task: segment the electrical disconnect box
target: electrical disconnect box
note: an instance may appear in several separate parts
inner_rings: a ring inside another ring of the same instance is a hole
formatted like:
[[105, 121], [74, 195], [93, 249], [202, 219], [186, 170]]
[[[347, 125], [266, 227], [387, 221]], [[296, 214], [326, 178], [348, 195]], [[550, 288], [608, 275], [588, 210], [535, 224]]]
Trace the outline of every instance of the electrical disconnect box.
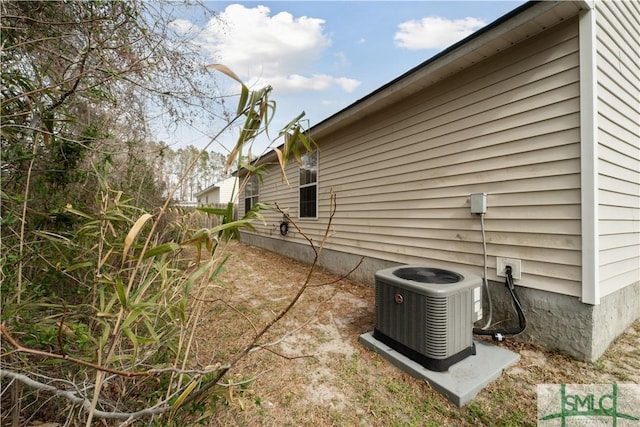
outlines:
[[477, 193], [475, 194], [471, 194], [470, 199], [471, 214], [482, 214], [486, 213], [487, 207], [487, 193]]

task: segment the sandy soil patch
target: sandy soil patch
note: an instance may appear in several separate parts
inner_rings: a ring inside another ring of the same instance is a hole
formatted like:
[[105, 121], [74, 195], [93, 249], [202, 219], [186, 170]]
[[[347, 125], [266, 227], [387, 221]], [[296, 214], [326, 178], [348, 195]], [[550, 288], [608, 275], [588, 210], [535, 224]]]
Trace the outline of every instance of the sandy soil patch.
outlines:
[[[484, 390], [470, 404], [458, 409], [424, 382], [410, 377], [358, 342], [359, 335], [372, 330], [374, 322], [374, 290], [371, 286], [337, 277], [322, 271], [315, 271], [311, 279], [310, 286], [298, 303], [261, 341], [263, 348], [252, 352], [231, 371], [229, 379], [237, 381], [254, 379], [244, 390], [236, 390], [231, 399], [210, 422], [211, 426], [247, 425], [286, 426], [490, 425], [536, 425], [536, 385], [542, 383], [640, 383], [640, 322], [636, 322], [610, 349], [602, 359], [595, 363], [580, 362], [558, 354], [547, 352], [529, 343], [508, 342], [500, 344], [522, 355], [520, 362], [505, 371], [502, 377]], [[200, 361], [227, 358], [250, 340], [255, 331], [249, 322], [258, 328], [274, 317], [297, 292], [308, 272], [308, 266], [260, 249], [237, 243], [230, 247], [231, 257], [211, 297], [223, 299], [235, 308], [212, 303], [201, 323], [198, 345]]]

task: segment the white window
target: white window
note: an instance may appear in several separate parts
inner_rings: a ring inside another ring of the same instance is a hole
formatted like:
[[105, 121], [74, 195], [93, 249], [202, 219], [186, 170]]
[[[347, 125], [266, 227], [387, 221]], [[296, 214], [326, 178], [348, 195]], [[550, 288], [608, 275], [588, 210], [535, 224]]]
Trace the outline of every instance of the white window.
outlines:
[[253, 174], [247, 182], [245, 188], [244, 192], [245, 204], [245, 213], [250, 211], [259, 201], [259, 181], [257, 176]]
[[299, 218], [317, 218], [317, 183], [318, 161], [318, 156], [317, 151], [312, 151], [314, 152], [304, 154], [301, 160], [299, 190]]

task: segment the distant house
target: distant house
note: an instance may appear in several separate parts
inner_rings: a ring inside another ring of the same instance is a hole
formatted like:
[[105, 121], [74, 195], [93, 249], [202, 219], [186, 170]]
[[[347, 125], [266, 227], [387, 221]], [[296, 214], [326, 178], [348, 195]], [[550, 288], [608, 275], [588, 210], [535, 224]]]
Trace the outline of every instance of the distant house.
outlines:
[[[260, 202], [278, 202], [313, 241], [319, 242], [328, 223], [330, 191], [337, 195], [337, 208], [320, 265], [338, 273], [348, 272], [363, 256], [365, 261], [352, 277], [372, 284], [376, 270], [398, 264], [419, 264], [470, 271], [483, 276], [483, 245], [480, 216], [470, 213], [470, 194], [487, 193], [487, 210], [484, 217], [488, 257], [488, 277], [496, 304], [495, 321], [511, 310], [496, 269], [497, 256], [521, 260], [522, 278], [516, 281], [529, 325], [523, 339], [588, 360], [598, 359], [614, 338], [640, 316], [640, 2], [602, 1], [529, 2], [313, 127], [310, 131], [320, 150], [306, 157], [301, 169], [294, 161], [286, 167], [291, 186], [284, 185], [277, 166], [269, 166], [258, 189], [251, 190]], [[244, 241], [309, 262], [313, 253], [292, 226], [284, 236], [278, 229], [283, 215], [266, 212], [267, 225], [256, 224], [257, 231], [244, 233]], [[259, 161], [273, 162], [273, 152]]]
[[225, 179], [202, 190], [195, 195], [198, 206], [203, 206], [221, 204], [225, 204], [231, 201], [236, 204], [238, 197], [237, 178], [233, 177]]

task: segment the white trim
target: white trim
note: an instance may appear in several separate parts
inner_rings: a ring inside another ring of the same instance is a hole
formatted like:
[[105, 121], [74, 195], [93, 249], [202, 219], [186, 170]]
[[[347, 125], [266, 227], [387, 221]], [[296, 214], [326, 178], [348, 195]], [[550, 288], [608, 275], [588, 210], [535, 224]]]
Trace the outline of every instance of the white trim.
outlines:
[[580, 72], [580, 112], [581, 146], [581, 223], [582, 245], [582, 302], [594, 305], [600, 304], [599, 261], [598, 169], [598, 115], [596, 47], [596, 11], [593, 7], [588, 10], [581, 12], [579, 16]]

